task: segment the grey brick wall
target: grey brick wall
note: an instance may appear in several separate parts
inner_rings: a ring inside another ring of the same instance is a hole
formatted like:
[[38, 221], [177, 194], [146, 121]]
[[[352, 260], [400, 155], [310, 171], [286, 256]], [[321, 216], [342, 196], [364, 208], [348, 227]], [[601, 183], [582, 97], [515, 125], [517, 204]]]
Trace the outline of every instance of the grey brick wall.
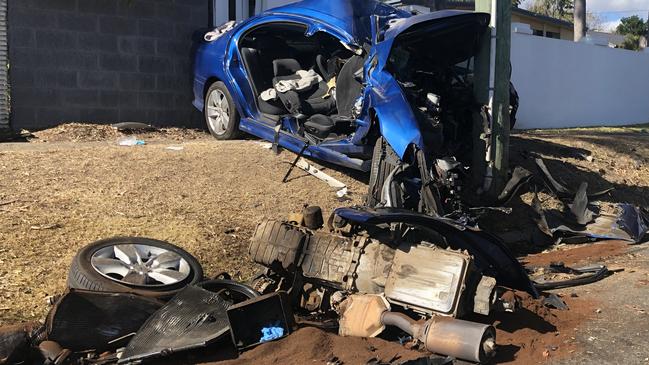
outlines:
[[191, 37], [194, 31], [209, 26], [208, 0], [9, 0], [9, 18], [10, 78], [12, 86], [12, 125], [14, 129], [42, 129], [65, 122], [76, 121], [99, 123], [112, 123], [118, 121], [140, 121], [160, 125], [199, 126], [201, 118], [191, 105], [192, 98]]
[[11, 131], [9, 127], [9, 117], [10, 113], [9, 94], [10, 84], [9, 86], [7, 67], [8, 63], [7, 22], [7, 0], [0, 0], [0, 141], [10, 135]]

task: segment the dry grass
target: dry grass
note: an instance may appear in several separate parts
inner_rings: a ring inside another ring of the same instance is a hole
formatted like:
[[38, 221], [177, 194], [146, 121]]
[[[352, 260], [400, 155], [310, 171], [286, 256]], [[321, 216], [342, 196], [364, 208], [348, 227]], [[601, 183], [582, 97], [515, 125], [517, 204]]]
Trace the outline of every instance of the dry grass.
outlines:
[[[145, 236], [169, 241], [183, 247], [196, 256], [209, 276], [225, 270], [244, 278], [251, 275], [253, 268], [245, 256], [248, 239], [256, 223], [265, 217], [281, 218], [294, 211], [300, 211], [304, 204], [321, 205], [326, 215], [335, 207], [361, 202], [367, 186], [346, 174], [324, 170], [349, 185], [351, 201], [340, 202], [326, 184], [300, 171], [294, 171], [292, 180], [285, 184], [280, 183], [294, 154], [284, 152], [278, 157], [254, 141], [217, 142], [204, 133], [201, 138], [180, 144], [172, 139], [153, 142], [145, 146], [119, 147], [112, 138], [105, 142], [18, 144], [0, 145], [0, 277], [0, 324], [43, 318], [46, 310], [46, 297], [63, 291], [69, 262], [79, 248], [94, 240], [119, 235]], [[183, 145], [184, 151], [173, 151], [164, 149], [170, 145]]]

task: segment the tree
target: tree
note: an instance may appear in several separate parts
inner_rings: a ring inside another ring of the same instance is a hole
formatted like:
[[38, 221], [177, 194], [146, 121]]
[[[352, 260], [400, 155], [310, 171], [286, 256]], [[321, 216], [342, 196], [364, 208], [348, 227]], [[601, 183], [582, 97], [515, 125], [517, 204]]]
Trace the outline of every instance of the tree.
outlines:
[[647, 34], [647, 23], [643, 19], [636, 15], [629, 17], [625, 17], [620, 20], [620, 24], [616, 27], [616, 32], [620, 34], [627, 35], [631, 34], [638, 36], [643, 36]]
[[559, 19], [564, 20], [571, 22], [573, 21], [573, 0], [534, 0], [528, 10], [537, 13]]
[[649, 20], [646, 22], [641, 18], [636, 15], [632, 15], [634, 16], [622, 18], [620, 23], [615, 30], [619, 34], [625, 35], [625, 39], [622, 45], [622, 48], [632, 50], [640, 50], [640, 37], [647, 35], [647, 29], [649, 26]]
[[598, 15], [587, 10], [586, 17], [587, 29], [590, 30], [603, 30], [604, 24], [602, 18]]

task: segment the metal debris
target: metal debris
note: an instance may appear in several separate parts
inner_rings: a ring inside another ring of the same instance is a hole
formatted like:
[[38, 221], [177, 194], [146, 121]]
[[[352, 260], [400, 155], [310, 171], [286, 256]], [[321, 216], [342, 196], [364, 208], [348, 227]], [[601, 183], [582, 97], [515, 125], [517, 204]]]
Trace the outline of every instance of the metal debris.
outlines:
[[288, 335], [292, 332], [295, 325], [292, 308], [286, 292], [282, 291], [278, 291], [242, 302], [231, 306], [227, 311], [227, 316], [230, 327], [230, 331], [233, 342], [239, 351], [247, 349], [262, 343], [282, 338]]
[[574, 268], [568, 267], [561, 263], [554, 263], [549, 266], [541, 268], [532, 269], [531, 277], [538, 290], [550, 290], [589, 284], [600, 280], [609, 275], [608, 268], [604, 265], [592, 265]]
[[541, 211], [542, 219], [536, 223], [543, 224], [543, 219], [546, 219], [547, 228], [553, 237], [555, 237], [559, 242], [572, 243], [576, 243], [591, 242], [596, 240], [613, 239], [622, 240], [633, 244], [637, 244], [645, 241], [649, 230], [649, 215], [642, 208], [630, 204], [622, 203], [612, 205], [614, 213], [605, 212], [596, 217], [593, 222], [583, 226], [572, 226], [552, 215], [547, 215]]
[[157, 130], [157, 128], [148, 124], [137, 122], [123, 122], [119, 123], [112, 124], [112, 127], [122, 132], [137, 131], [152, 131]]
[[314, 166], [304, 159], [300, 158], [296, 162], [295, 166], [303, 170], [328, 184], [332, 188], [336, 190], [336, 195], [340, 198], [344, 198], [347, 194], [347, 186], [343, 183], [323, 172]]
[[188, 286], [180, 292], [144, 323], [135, 336], [128, 344], [118, 363], [130, 363], [167, 355], [175, 352], [204, 347], [225, 335], [229, 332], [229, 326], [225, 310], [233, 303], [224, 299], [217, 293], [212, 292], [193, 286]]
[[553, 293], [548, 295], [543, 299], [543, 304], [547, 307], [553, 308], [561, 310], [567, 310], [569, 309], [565, 302], [559, 298], [556, 294]]
[[59, 299], [50, 312], [46, 323], [47, 331], [47, 338], [73, 351], [83, 351], [92, 349], [100, 351], [114, 349], [124, 344], [114, 340], [138, 331], [140, 327], [153, 313], [161, 307], [162, 303], [156, 300], [131, 294], [117, 293], [94, 292], [77, 290], [72, 290]]

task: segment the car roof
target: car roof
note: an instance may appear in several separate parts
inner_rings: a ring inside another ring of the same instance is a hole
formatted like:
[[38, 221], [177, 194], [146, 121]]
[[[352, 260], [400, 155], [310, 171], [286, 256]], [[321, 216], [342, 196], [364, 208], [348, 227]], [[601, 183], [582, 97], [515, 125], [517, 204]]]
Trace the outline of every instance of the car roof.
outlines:
[[375, 0], [305, 0], [298, 2], [280, 7], [270, 9], [261, 15], [286, 14], [310, 18], [318, 21], [336, 29], [341, 32], [345, 33], [359, 45], [371, 39], [370, 16], [375, 15], [396, 18], [405, 18], [410, 17], [409, 13], [380, 2]]

